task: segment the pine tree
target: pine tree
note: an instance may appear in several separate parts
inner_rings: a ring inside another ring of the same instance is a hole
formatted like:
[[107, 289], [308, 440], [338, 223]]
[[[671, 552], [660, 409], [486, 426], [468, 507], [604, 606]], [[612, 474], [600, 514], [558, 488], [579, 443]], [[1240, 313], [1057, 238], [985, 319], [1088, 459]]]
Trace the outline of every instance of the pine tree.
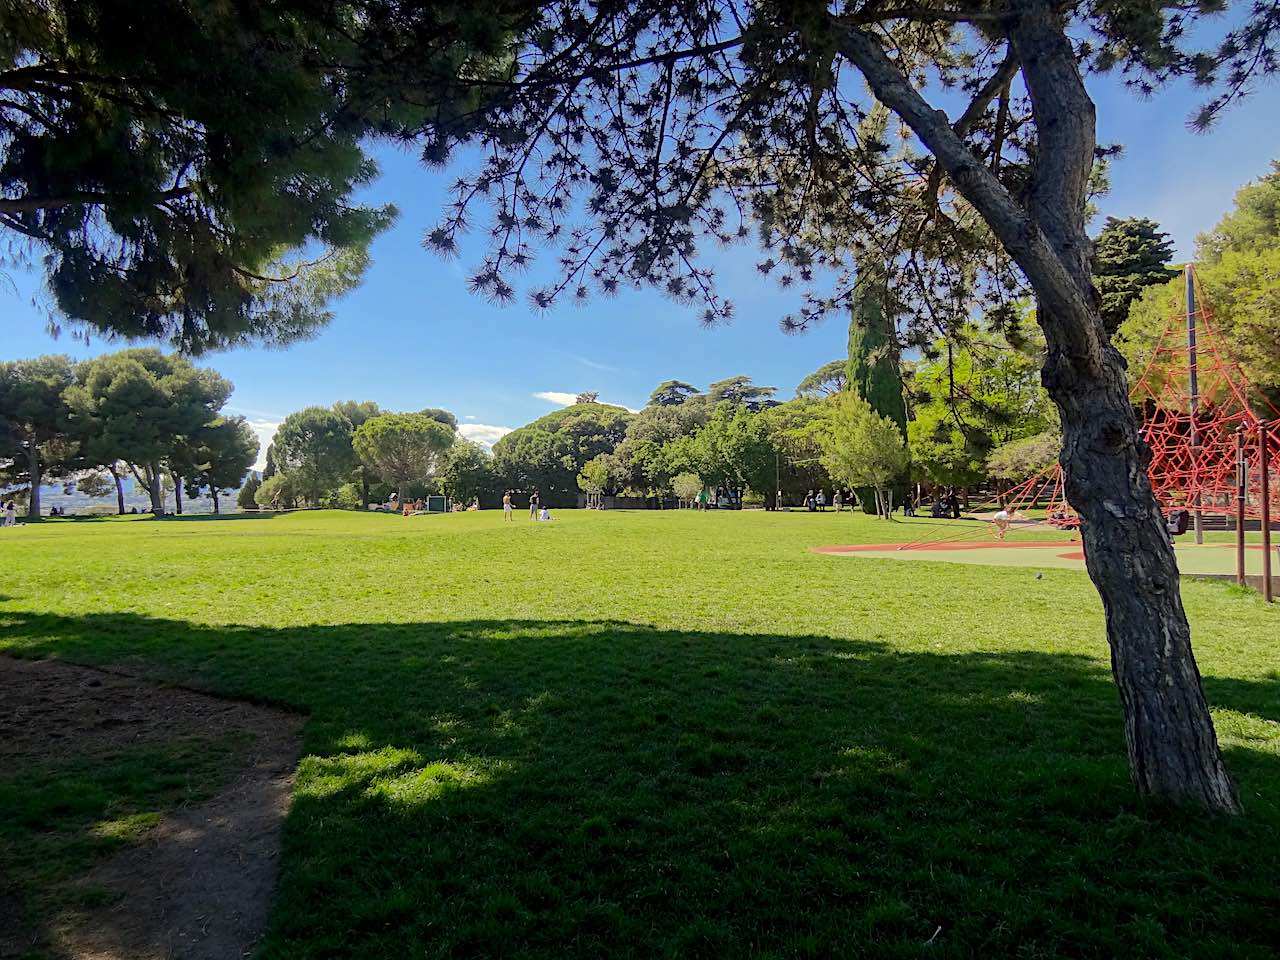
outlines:
[[1100, 312], [1109, 334], [1113, 334], [1126, 318], [1131, 304], [1147, 286], [1165, 283], [1177, 275], [1177, 271], [1169, 267], [1173, 252], [1172, 244], [1155, 221], [1145, 218], [1121, 218], [1109, 217], [1094, 244], [1094, 284], [1101, 298]]

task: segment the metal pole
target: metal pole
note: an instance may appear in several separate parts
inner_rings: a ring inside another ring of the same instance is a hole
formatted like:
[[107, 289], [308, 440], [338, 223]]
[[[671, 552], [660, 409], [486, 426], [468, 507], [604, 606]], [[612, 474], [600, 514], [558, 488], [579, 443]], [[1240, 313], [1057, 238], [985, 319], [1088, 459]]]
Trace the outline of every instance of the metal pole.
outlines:
[[1245, 442], [1246, 427], [1242, 424], [1236, 432], [1237, 474], [1236, 507], [1236, 557], [1237, 583], [1243, 587], [1246, 582], [1246, 559], [1245, 510], [1247, 494], [1248, 463]]
[[1274, 602], [1272, 580], [1271, 545], [1270, 479], [1269, 424], [1263, 421], [1260, 425], [1259, 436], [1260, 466], [1261, 471], [1260, 484], [1262, 536], [1262, 561], [1263, 595], [1266, 602]]
[[1200, 477], [1200, 448], [1197, 419], [1199, 398], [1196, 317], [1193, 263], [1188, 263], [1185, 268], [1186, 319], [1187, 325], [1187, 346], [1189, 366], [1189, 388], [1190, 439], [1192, 458], [1192, 473], [1193, 495], [1192, 500], [1195, 543], [1203, 544], [1203, 528], [1199, 489]]

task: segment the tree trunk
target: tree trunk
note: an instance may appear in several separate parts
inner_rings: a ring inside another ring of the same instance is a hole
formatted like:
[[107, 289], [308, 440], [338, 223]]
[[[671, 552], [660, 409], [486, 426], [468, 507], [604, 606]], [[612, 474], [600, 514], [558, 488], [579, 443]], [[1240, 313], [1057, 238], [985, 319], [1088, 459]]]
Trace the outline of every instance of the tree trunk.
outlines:
[[171, 478], [174, 486], [175, 504], [175, 513], [180, 516], [183, 512], [182, 483], [182, 478], [175, 473], [171, 473]]
[[165, 507], [161, 481], [162, 477], [158, 464], [150, 464], [145, 467], [148, 490], [153, 514], [158, 517], [165, 515]]
[[28, 507], [28, 518], [32, 520], [39, 520], [41, 515], [40, 489], [41, 483], [41, 468], [38, 445], [32, 440], [27, 443], [28, 470], [30, 482], [30, 493]]
[[362, 508], [367, 511], [369, 506], [370, 499], [368, 475], [367, 469], [363, 464], [360, 468], [361, 476]]
[[114, 464], [107, 466], [108, 471], [111, 475], [115, 483], [118, 508], [118, 515], [125, 515], [126, 509], [123, 487], [123, 478], [117, 470]]
[[1080, 514], [1087, 568], [1104, 605], [1113, 674], [1120, 693], [1131, 775], [1142, 795], [1220, 812], [1239, 812], [1239, 800], [1224, 765], [1192, 650], [1172, 545], [1146, 472], [1150, 459], [1129, 400], [1124, 362], [1110, 342], [1100, 317], [1091, 278], [1092, 246], [1085, 231], [1085, 207], [1096, 142], [1096, 117], [1061, 17], [1048, 0], [1013, 0], [1010, 37], [1030, 97], [1035, 124], [1034, 166], [1023, 195], [1016, 199], [955, 132], [944, 115], [927, 104], [888, 57], [878, 39], [857, 29], [849, 31], [841, 48], [859, 68], [879, 100], [900, 116], [928, 147], [964, 197], [976, 208], [1033, 285], [1048, 349], [1042, 381], [1061, 413], [1064, 441], [1061, 457], [1068, 500]]
[[218, 488], [211, 486], [210, 489], [210, 494], [212, 501], [213, 513], [217, 516], [220, 512], [218, 494], [219, 493]]

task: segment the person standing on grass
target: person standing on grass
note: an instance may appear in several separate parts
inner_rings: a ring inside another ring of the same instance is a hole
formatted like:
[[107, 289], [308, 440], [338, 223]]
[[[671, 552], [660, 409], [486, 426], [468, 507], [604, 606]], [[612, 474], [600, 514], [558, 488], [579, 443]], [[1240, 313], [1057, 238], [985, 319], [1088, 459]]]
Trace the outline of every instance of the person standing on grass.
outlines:
[[530, 519], [535, 520], [538, 518], [539, 496], [536, 488], [530, 495]]
[[16, 506], [14, 501], [11, 499], [4, 504], [3, 515], [3, 526], [8, 527], [16, 526]]
[[840, 513], [843, 507], [843, 498], [842, 493], [838, 488], [833, 495], [833, 507], [835, 512]]
[[506, 491], [502, 499], [504, 515], [504, 521], [509, 521], [513, 520], [513, 512], [511, 495], [511, 491]]
[[826, 501], [825, 492], [823, 489], [818, 489], [816, 496], [816, 502], [819, 512], [825, 512]]
[[699, 490], [697, 498], [698, 510], [704, 512], [707, 508], [707, 492], [705, 486]]

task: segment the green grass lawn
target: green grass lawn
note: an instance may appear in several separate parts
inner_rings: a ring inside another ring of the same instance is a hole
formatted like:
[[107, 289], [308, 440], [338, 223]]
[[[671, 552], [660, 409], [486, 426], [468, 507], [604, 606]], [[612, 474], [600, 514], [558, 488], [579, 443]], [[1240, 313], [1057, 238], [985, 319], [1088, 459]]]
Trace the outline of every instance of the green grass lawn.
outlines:
[[272, 924], [260, 955], [269, 958], [482, 957], [1274, 957], [1280, 928], [1280, 610], [1223, 584], [1188, 582], [1183, 588], [1207, 693], [1248, 813], [1234, 822], [1146, 808], [1128, 785], [1117, 695], [1110, 680], [1100, 604], [1084, 573], [816, 555], [810, 545], [917, 539], [931, 520], [892, 524], [849, 514], [558, 511], [554, 524], [503, 523], [500, 512], [414, 518], [313, 512], [270, 519], [62, 522], [3, 531], [0, 648], [24, 656], [56, 656], [303, 709], [309, 714]]

